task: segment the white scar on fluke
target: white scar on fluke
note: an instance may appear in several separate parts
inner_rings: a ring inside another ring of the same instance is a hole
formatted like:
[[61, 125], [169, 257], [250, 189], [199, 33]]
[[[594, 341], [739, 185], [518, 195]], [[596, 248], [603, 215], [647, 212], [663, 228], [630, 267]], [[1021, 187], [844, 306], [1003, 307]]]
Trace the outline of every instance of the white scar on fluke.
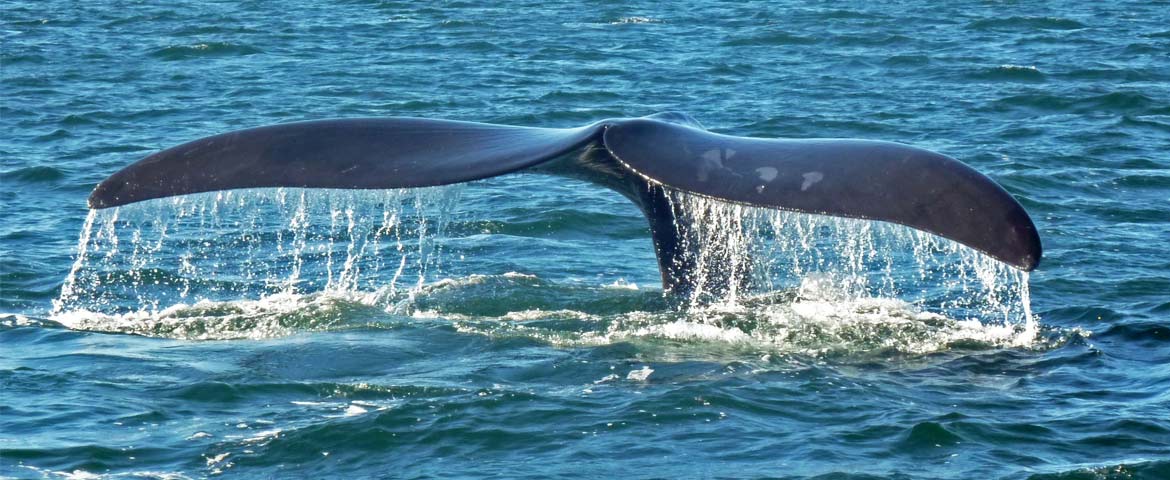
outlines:
[[801, 191], [807, 191], [810, 187], [824, 179], [824, 174], [817, 171], [807, 172], [802, 175], [803, 181], [801, 185]]

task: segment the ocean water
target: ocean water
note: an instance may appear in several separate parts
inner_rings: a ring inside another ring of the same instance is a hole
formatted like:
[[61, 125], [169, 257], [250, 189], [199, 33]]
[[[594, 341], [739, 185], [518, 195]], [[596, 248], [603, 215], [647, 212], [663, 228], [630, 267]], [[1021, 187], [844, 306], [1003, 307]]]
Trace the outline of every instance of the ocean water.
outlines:
[[[0, 11], [0, 478], [505, 478], [1167, 479], [1170, 467], [1170, 2], [684, 2], [312, 2], [2, 2]], [[646, 222], [628, 200], [592, 185], [532, 174], [412, 191], [259, 190], [197, 195], [90, 213], [84, 200], [99, 180], [151, 152], [210, 134], [273, 123], [335, 117], [414, 116], [561, 128], [666, 110], [686, 111], [715, 132], [762, 137], [857, 137], [911, 143], [959, 158], [998, 181], [1027, 207], [1040, 231], [1046, 252], [1038, 271], [1024, 275], [948, 242], [885, 224], [757, 210], [681, 196], [678, 200], [710, 215], [703, 225], [733, 253], [711, 257], [751, 272], [755, 286], [706, 303], [664, 300]]]

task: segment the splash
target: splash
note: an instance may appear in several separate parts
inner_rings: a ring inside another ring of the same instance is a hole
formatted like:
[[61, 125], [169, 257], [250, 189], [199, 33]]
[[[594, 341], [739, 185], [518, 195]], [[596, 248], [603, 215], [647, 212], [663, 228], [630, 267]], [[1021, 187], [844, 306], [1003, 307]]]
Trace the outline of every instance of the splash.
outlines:
[[[796, 302], [827, 298], [842, 302], [888, 298], [903, 299], [928, 311], [943, 312], [965, 319], [1022, 325], [1019, 343], [1029, 343], [1038, 329], [1031, 311], [1028, 275], [963, 245], [903, 226], [888, 223], [749, 207], [671, 190], [668, 196], [676, 209], [687, 213], [676, 227], [689, 248], [697, 254], [694, 274], [697, 287], [686, 301], [693, 307], [711, 303], [730, 308], [764, 292], [796, 291]], [[732, 279], [726, 291], [714, 292], [705, 289], [711, 278]]]
[[54, 316], [80, 311], [108, 314], [158, 314], [173, 306], [254, 298], [289, 298], [308, 293], [348, 294], [362, 292], [389, 294], [411, 290], [442, 273], [442, 235], [460, 192], [457, 186], [399, 191], [342, 191], [310, 192], [294, 189], [229, 191], [181, 197], [109, 210], [91, 211], [80, 236], [77, 258], [54, 305]]
[[698, 288], [682, 301], [682, 309], [667, 307], [657, 290], [641, 288], [622, 279], [594, 285], [562, 285], [526, 273], [477, 273], [474, 265], [448, 270], [446, 265], [471, 257], [459, 245], [482, 244], [490, 233], [450, 228], [463, 187], [388, 191], [308, 191], [296, 189], [233, 191], [191, 196], [90, 213], [80, 235], [75, 262], [54, 305], [52, 319], [71, 328], [189, 339], [263, 338], [337, 328], [379, 328], [389, 322], [426, 322], [438, 317], [466, 332], [492, 336], [527, 336], [558, 345], [595, 345], [619, 342], [674, 342], [820, 355], [864, 351], [931, 352], [965, 342], [996, 346], [1034, 346], [1039, 330], [1029, 306], [1028, 276], [968, 248], [898, 225], [738, 206], [679, 192], [669, 192], [670, 200], [687, 221], [676, 226], [696, 256], [694, 272], [701, 287], [728, 278], [740, 279], [724, 290]]

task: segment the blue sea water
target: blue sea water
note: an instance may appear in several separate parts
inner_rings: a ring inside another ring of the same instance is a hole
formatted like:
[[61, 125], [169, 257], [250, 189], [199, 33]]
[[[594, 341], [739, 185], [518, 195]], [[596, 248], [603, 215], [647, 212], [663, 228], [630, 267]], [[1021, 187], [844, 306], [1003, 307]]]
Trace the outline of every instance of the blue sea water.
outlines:
[[[1167, 479], [1170, 475], [1170, 2], [969, 2], [486, 2], [302, 1], [205, 2], [4, 1], [0, 10], [0, 478], [510, 478]], [[943, 241], [884, 225], [707, 205], [716, 227], [747, 217], [772, 230], [747, 237], [762, 287], [715, 304], [682, 308], [663, 299], [646, 221], [626, 199], [592, 185], [536, 175], [500, 177], [467, 185], [402, 192], [243, 191], [152, 202], [88, 213], [85, 198], [100, 179], [154, 151], [215, 133], [266, 124], [332, 117], [415, 116], [558, 128], [667, 110], [687, 111], [714, 132], [761, 137], [860, 137], [909, 143], [955, 156], [1003, 184], [1034, 216], [1046, 249], [1040, 269], [1026, 276]]]

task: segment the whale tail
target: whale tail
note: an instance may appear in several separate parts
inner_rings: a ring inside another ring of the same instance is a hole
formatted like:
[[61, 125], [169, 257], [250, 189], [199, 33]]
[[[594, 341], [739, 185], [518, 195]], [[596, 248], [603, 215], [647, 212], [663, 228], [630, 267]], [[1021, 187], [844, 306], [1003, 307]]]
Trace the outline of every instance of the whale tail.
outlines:
[[88, 200], [91, 208], [108, 208], [155, 198], [228, 189], [270, 187], [381, 189], [424, 187], [466, 182], [528, 169], [583, 179], [617, 190], [637, 203], [650, 222], [665, 289], [675, 291], [687, 282], [686, 248], [671, 227], [679, 216], [656, 190], [664, 187], [726, 201], [774, 209], [892, 222], [948, 238], [1022, 270], [1034, 270], [1043, 253], [1037, 230], [1023, 207], [997, 183], [955, 159], [926, 150], [890, 142], [844, 139], [764, 139], [711, 134], [686, 114], [666, 113], [643, 118], [606, 120], [579, 128], [552, 129], [412, 118], [345, 119], [292, 123], [242, 130], [196, 140], [148, 156], [101, 181]]

